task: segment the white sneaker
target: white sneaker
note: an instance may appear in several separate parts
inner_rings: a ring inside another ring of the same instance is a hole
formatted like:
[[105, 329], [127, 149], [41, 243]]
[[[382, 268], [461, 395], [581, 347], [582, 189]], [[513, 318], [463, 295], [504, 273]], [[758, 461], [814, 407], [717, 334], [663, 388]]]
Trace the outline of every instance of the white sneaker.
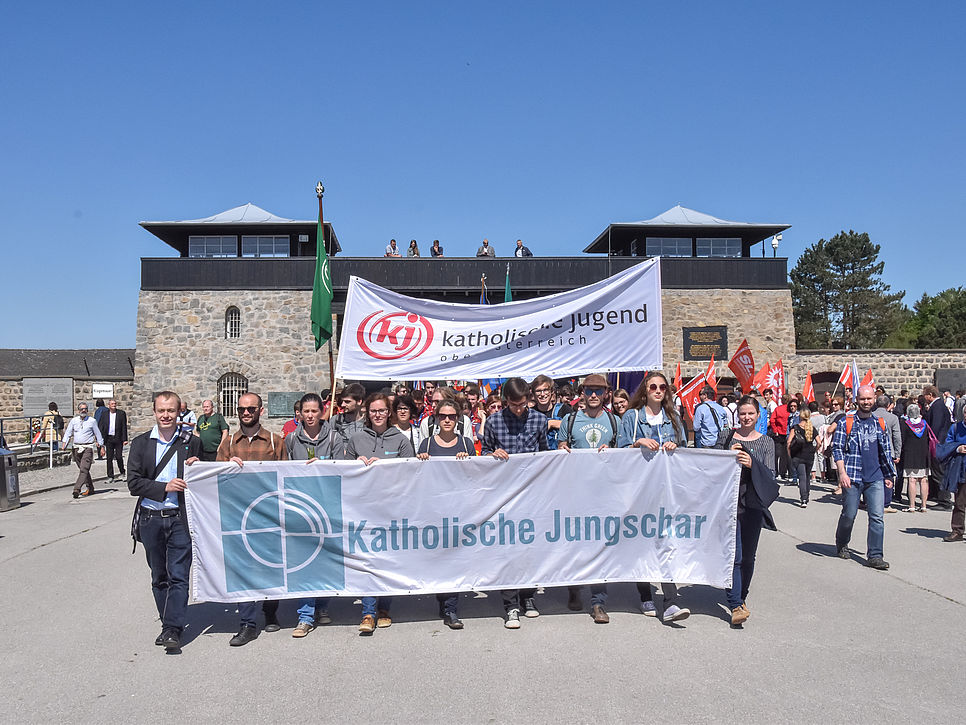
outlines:
[[519, 610], [515, 609], [510, 609], [506, 615], [505, 628], [510, 629], [519, 629], [521, 625], [519, 617]]
[[642, 612], [645, 616], [653, 617], [657, 617], [657, 612], [655, 604], [650, 600], [646, 601], [642, 601], [640, 604], [640, 608]]
[[666, 607], [662, 618], [664, 622], [680, 621], [686, 619], [690, 616], [690, 611], [685, 608], [681, 608], [673, 604]]

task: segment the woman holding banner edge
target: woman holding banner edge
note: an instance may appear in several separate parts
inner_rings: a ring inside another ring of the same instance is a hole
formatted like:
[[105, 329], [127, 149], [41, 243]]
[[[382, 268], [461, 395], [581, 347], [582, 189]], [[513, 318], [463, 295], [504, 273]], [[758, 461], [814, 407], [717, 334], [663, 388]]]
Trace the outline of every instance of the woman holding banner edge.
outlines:
[[[432, 457], [454, 457], [458, 460], [464, 460], [476, 454], [474, 443], [469, 437], [456, 434], [456, 425], [462, 414], [454, 401], [444, 399], [437, 403], [434, 413], [440, 429], [438, 433], [421, 441], [417, 457], [424, 462]], [[440, 617], [446, 626], [455, 630], [463, 629], [464, 625], [458, 615], [459, 593], [438, 593], [437, 597]]]
[[[672, 402], [668, 380], [662, 372], [652, 371], [644, 379], [635, 393], [626, 412], [622, 417], [618, 445], [623, 448], [645, 448], [654, 452], [660, 451], [671, 452], [679, 445], [686, 445], [687, 438], [679, 416]], [[664, 595], [664, 608], [662, 620], [667, 623], [684, 620], [690, 616], [690, 611], [677, 605], [678, 593], [677, 585], [672, 582], [665, 582], [661, 584]], [[652, 588], [650, 582], [641, 582], [637, 585], [641, 600], [640, 608], [645, 616], [657, 617], [657, 611], [652, 598]]]
[[[381, 393], [376, 393], [369, 396], [365, 403], [366, 413], [364, 429], [352, 434], [346, 446], [346, 460], [356, 459], [368, 466], [380, 459], [414, 458], [415, 452], [408, 438], [398, 428], [389, 425], [390, 403], [388, 396]], [[372, 635], [376, 627], [383, 628], [391, 626], [391, 619], [389, 611], [392, 601], [392, 597], [362, 597], [362, 620], [359, 627], [360, 635]]]
[[728, 607], [732, 610], [731, 625], [739, 628], [751, 615], [745, 603], [753, 574], [759, 539], [764, 520], [764, 509], [750, 504], [749, 498], [761, 499], [754, 493], [749, 497], [749, 492], [754, 492], [753, 464], [757, 462], [767, 470], [773, 479], [775, 470], [775, 441], [756, 429], [761, 407], [753, 396], [745, 395], [738, 403], [738, 429], [723, 429], [714, 448], [735, 450], [741, 469], [737, 508], [735, 561], [733, 571], [732, 587], [726, 590]]

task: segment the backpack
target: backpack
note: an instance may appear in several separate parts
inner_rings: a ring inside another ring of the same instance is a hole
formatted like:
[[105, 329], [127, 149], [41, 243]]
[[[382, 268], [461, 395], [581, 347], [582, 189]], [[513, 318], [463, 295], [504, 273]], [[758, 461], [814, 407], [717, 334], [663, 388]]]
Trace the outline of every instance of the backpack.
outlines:
[[[854, 421], [854, 413], [846, 413], [845, 427], [846, 433], [846, 450], [848, 453], [848, 445], [852, 430]], [[885, 419], [874, 416], [878, 422], [879, 426], [884, 434], [888, 435], [885, 421]]]
[[[616, 447], [618, 435], [618, 426], [616, 417], [613, 412], [605, 408], [604, 410], [608, 416], [612, 429], [613, 435], [608, 447], [612, 448]], [[579, 409], [574, 411], [567, 417], [567, 434], [565, 442], [571, 447], [574, 441], [573, 434], [574, 423]]]
[[56, 413], [53, 418], [53, 426], [55, 430], [59, 431], [63, 431], [65, 426], [64, 422], [64, 418], [58, 413]]

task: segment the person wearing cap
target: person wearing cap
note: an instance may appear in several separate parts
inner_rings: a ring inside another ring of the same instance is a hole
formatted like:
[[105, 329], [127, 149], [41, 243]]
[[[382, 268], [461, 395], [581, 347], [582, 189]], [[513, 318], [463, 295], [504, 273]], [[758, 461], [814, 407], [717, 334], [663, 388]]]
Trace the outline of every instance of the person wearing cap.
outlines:
[[[572, 412], [561, 421], [556, 443], [559, 450], [589, 450], [599, 452], [606, 448], [616, 447], [620, 424], [614, 414], [605, 407], [610, 391], [609, 383], [603, 375], [591, 374], [585, 378], [580, 389], [582, 408]], [[610, 621], [604, 606], [607, 599], [607, 588], [605, 583], [591, 585], [591, 615], [595, 623], [606, 624]], [[579, 585], [569, 588], [568, 608], [572, 611], [579, 611], [583, 609]]]

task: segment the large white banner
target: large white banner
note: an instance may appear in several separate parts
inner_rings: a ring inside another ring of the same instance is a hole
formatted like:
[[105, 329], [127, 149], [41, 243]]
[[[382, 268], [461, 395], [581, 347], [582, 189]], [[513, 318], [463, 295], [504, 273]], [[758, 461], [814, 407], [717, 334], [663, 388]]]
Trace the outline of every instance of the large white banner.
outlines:
[[733, 452], [685, 449], [654, 453], [639, 449], [518, 454], [505, 463], [491, 458], [380, 461], [368, 467], [358, 461], [284, 462], [233, 464], [197, 463], [187, 469], [187, 509], [194, 550], [192, 579], [194, 600], [227, 602], [307, 596], [409, 594], [628, 581], [666, 581], [729, 587], [735, 550], [735, 525], [739, 469]]
[[469, 305], [431, 301], [404, 296], [355, 277], [350, 278], [336, 371], [337, 378], [366, 380], [477, 379], [516, 376], [530, 378], [542, 373], [556, 377], [592, 372], [612, 372], [662, 368], [663, 363], [660, 264], [655, 257], [595, 284], [550, 296], [495, 305]]

